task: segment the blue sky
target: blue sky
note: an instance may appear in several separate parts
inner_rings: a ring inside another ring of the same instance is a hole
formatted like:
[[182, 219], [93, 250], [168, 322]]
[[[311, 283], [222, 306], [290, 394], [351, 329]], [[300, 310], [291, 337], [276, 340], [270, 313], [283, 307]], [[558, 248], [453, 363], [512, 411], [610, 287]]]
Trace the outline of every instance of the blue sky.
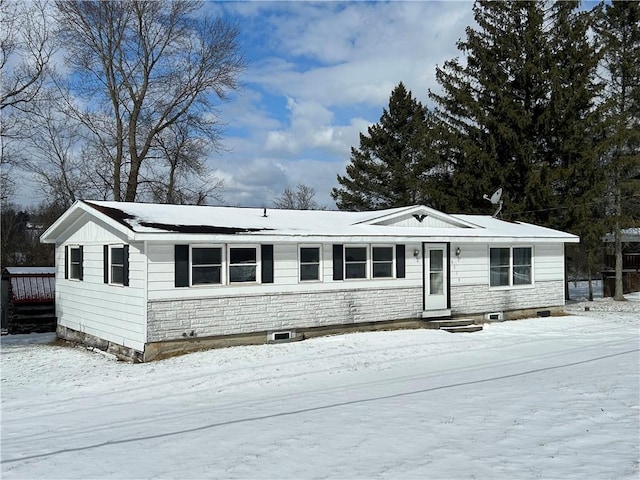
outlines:
[[274, 199], [285, 189], [303, 183], [316, 189], [316, 200], [329, 208], [336, 207], [330, 196], [331, 187], [337, 186], [336, 174], [344, 174], [352, 146], [359, 146], [359, 134], [378, 121], [394, 87], [402, 80], [418, 99], [426, 103], [428, 88], [436, 89], [435, 67], [458, 55], [455, 42], [464, 36], [464, 28], [473, 23], [471, 2], [229, 2], [207, 2], [205, 8], [236, 22], [240, 30], [240, 44], [250, 65], [241, 79], [244, 88], [219, 107], [222, 121], [226, 123], [223, 143], [227, 150], [210, 156], [209, 165], [215, 176], [225, 180], [224, 203], [230, 205], [253, 206], [271, 206]]

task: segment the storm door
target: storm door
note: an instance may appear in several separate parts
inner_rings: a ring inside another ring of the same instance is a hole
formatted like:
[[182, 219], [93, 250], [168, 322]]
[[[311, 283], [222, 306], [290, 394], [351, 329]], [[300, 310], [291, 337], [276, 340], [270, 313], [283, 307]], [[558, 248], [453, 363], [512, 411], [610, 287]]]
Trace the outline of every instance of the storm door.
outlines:
[[448, 308], [448, 294], [449, 290], [448, 283], [448, 266], [447, 244], [437, 244], [423, 243], [424, 259], [424, 288], [425, 310], [444, 310]]

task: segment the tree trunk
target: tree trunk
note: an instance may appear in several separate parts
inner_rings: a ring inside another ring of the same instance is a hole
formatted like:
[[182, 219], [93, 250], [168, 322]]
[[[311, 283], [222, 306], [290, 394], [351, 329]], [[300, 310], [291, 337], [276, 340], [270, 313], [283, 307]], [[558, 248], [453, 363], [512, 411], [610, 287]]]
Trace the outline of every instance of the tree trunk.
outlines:
[[139, 174], [141, 163], [141, 158], [140, 160], [134, 152], [131, 158], [131, 166], [128, 179], [127, 184], [126, 194], [124, 200], [126, 202], [135, 202], [137, 192], [138, 184]]
[[623, 294], [623, 278], [622, 280], [623, 269], [622, 238], [620, 222], [621, 214], [621, 195], [619, 186], [616, 186], [615, 197], [615, 217], [616, 217], [614, 229], [615, 249], [615, 291], [613, 299], [617, 301], [622, 301], [626, 300]]

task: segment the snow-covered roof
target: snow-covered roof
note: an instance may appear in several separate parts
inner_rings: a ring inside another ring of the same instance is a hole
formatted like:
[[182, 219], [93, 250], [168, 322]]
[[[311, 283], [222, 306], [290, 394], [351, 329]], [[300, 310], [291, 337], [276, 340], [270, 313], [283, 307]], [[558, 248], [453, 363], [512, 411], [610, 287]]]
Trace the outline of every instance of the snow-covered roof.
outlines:
[[23, 266], [19, 266], [17, 267], [6, 267], [5, 272], [10, 275], [55, 275], [55, 267], [43, 267], [37, 266], [33, 267]]
[[[632, 227], [630, 228], [626, 228], [621, 230], [621, 241], [624, 243], [640, 242], [640, 227]], [[603, 242], [615, 242], [615, 237], [614, 233], [607, 233], [603, 238]]]
[[40, 275], [31, 274], [27, 275], [18, 275], [10, 277], [11, 291], [11, 301], [14, 303], [44, 303], [53, 302], [55, 295], [55, 279], [54, 275]]
[[109, 224], [122, 232], [129, 240], [200, 240], [215, 241], [228, 239], [231, 235], [243, 241], [259, 238], [265, 241], [291, 241], [291, 237], [304, 237], [305, 241], [320, 241], [329, 237], [334, 241], [338, 239], [360, 241], [375, 239], [392, 241], [409, 237], [420, 238], [426, 241], [444, 242], [456, 239], [467, 241], [486, 241], [493, 238], [498, 241], [535, 242], [551, 241], [578, 242], [578, 237], [559, 231], [520, 222], [509, 222], [482, 215], [451, 215], [420, 205], [375, 211], [355, 212], [317, 210], [290, 210], [250, 208], [176, 205], [98, 201], [80, 201], [75, 204], [41, 236], [43, 242], [54, 243], [61, 234], [83, 215], [89, 214]]

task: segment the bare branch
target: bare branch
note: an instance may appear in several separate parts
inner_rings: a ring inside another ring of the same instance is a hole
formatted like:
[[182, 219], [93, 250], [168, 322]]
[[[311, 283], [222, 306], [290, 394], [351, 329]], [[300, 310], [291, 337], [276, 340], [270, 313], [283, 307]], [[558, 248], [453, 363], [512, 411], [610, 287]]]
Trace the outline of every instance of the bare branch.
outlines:
[[[211, 111], [215, 100], [223, 100], [229, 91], [238, 88], [237, 77], [246, 66], [237, 43], [237, 29], [221, 19], [210, 19], [200, 11], [201, 2], [185, 1], [60, 1], [56, 2], [63, 31], [62, 35], [69, 52], [66, 63], [76, 74], [72, 87], [75, 92], [90, 101], [86, 119], [87, 127], [95, 133], [96, 115], [109, 117], [113, 128], [109, 148], [102, 148], [111, 152], [113, 195], [116, 200], [135, 201], [140, 183], [153, 171], [158, 171], [156, 158], [166, 158], [156, 152], [164, 132], [177, 124], [191, 137], [204, 132], [214, 146], [220, 135], [217, 121], [211, 121]], [[98, 142], [104, 142], [105, 136], [97, 135]]]

